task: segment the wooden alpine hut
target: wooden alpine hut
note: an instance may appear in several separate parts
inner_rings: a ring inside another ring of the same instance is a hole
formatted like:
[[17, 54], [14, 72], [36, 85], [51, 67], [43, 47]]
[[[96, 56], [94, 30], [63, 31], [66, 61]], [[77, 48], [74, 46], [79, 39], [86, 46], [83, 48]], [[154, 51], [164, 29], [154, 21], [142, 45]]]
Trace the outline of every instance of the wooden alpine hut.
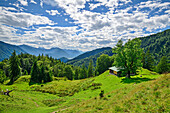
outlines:
[[120, 68], [118, 68], [114, 66], [109, 68], [109, 73], [112, 74], [119, 76], [120, 76], [122, 72], [121, 72]]

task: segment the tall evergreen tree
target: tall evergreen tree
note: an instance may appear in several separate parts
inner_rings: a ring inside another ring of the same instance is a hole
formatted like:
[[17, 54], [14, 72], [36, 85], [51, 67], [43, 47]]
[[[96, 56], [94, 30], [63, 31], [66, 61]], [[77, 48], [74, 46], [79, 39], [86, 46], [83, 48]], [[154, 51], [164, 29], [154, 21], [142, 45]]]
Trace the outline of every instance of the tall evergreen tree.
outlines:
[[83, 64], [82, 67], [81, 73], [83, 77], [83, 78], [87, 78], [87, 70], [85, 66], [85, 64]]
[[70, 65], [66, 65], [68, 66], [65, 66], [64, 71], [64, 76], [66, 76], [69, 80], [73, 80], [73, 74], [72, 67]]
[[39, 80], [41, 83], [43, 79], [44, 81], [46, 78], [46, 76], [44, 64], [42, 64], [40, 71]]
[[144, 58], [145, 56], [144, 61], [143, 67], [149, 70], [153, 70], [154, 64], [154, 60], [151, 54], [150, 55], [150, 51], [148, 50], [145, 55]]
[[136, 73], [137, 68], [142, 66], [142, 61], [141, 63], [142, 58], [141, 57], [142, 53], [142, 49], [140, 48], [141, 42], [139, 39], [135, 39], [133, 40], [129, 40], [123, 47], [123, 43], [120, 39], [118, 42], [115, 48], [113, 48], [113, 53], [117, 53], [115, 55], [115, 60], [114, 65], [121, 68], [124, 74], [125, 73], [126, 73], [128, 78], [130, 78], [130, 74], [132, 73]]
[[31, 70], [31, 82], [38, 83], [40, 83], [39, 77], [40, 75], [40, 70], [38, 66], [37, 61], [34, 61], [34, 63]]
[[160, 61], [158, 65], [157, 66], [157, 72], [160, 73], [170, 72], [170, 62], [169, 64], [166, 56], [163, 56]]
[[79, 76], [79, 68], [77, 68], [75, 69], [74, 80], [77, 80]]
[[6, 79], [6, 74], [5, 76], [4, 70], [0, 69], [0, 83], [3, 83]]
[[88, 72], [88, 77], [93, 77], [93, 61], [91, 59], [88, 67], [88, 71], [87, 74]]
[[11, 70], [10, 77], [10, 84], [14, 84], [12, 83], [17, 80], [19, 77], [20, 75], [21, 77], [21, 70], [19, 64], [19, 60], [16, 54], [16, 53], [15, 49], [14, 52], [13, 52], [11, 57], [10, 58], [10, 72]]
[[46, 68], [43, 79], [44, 83], [49, 82], [53, 81], [52, 80], [52, 74], [51, 69], [50, 71], [48, 67], [46, 67]]

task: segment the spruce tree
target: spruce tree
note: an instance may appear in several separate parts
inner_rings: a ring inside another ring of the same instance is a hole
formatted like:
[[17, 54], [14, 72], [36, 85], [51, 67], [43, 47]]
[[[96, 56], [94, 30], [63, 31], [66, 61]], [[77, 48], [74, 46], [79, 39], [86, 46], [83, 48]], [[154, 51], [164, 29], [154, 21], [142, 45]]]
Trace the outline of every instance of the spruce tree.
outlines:
[[3, 83], [6, 79], [6, 74], [5, 76], [4, 70], [0, 69], [0, 83]]
[[72, 67], [70, 65], [66, 65], [68, 66], [65, 66], [64, 71], [64, 76], [68, 78], [69, 80], [73, 80], [73, 74]]
[[157, 71], [158, 73], [162, 73], [169, 72], [170, 68], [170, 62], [169, 64], [166, 56], [163, 56], [160, 61], [158, 65], [157, 66]]
[[85, 66], [85, 63], [84, 65], [83, 63], [81, 72], [82, 78], [87, 78], [87, 70]]
[[14, 52], [13, 52], [11, 57], [10, 58], [10, 72], [11, 70], [10, 77], [10, 83], [8, 84], [13, 84], [13, 82], [17, 80], [19, 77], [20, 75], [21, 77], [21, 70], [19, 65], [19, 63], [20, 65], [19, 60], [16, 54], [16, 53], [15, 49]]
[[39, 77], [40, 75], [40, 71], [38, 66], [37, 61], [34, 61], [34, 63], [31, 70], [31, 82], [36, 83], [40, 83]]
[[150, 53], [150, 51], [148, 50], [145, 55], [145, 62], [143, 67], [149, 70], [153, 70], [154, 62], [154, 60]]
[[41, 84], [43, 79], [45, 82], [47, 78], [46, 76], [44, 64], [42, 64], [40, 71], [39, 80]]
[[88, 77], [93, 77], [93, 61], [91, 59], [88, 67], [88, 71], [87, 74], [88, 72]]
[[77, 68], [75, 69], [74, 80], [77, 80], [79, 76], [79, 68]]
[[53, 81], [52, 80], [52, 72], [48, 70], [45, 72], [44, 83], [49, 82]]

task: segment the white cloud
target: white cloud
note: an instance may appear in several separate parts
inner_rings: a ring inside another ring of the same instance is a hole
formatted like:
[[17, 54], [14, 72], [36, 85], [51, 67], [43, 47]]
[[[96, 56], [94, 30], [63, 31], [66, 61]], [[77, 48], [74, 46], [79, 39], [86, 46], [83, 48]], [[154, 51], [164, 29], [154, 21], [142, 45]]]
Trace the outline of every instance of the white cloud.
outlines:
[[17, 0], [24, 6], [28, 6], [28, 4], [27, 0]]
[[56, 10], [49, 10], [51, 11], [47, 10], [45, 11], [48, 13], [50, 13], [48, 14], [53, 16], [59, 14], [57, 15], [61, 14]]
[[31, 0], [30, 3], [37, 4], [34, 0]]
[[33, 14], [21, 12], [22, 13], [17, 13], [8, 11], [1, 9], [0, 10], [0, 24], [4, 24], [15, 27], [28, 27], [34, 25], [46, 24], [50, 24], [53, 25], [54, 23], [46, 17], [44, 16], [33, 15]]

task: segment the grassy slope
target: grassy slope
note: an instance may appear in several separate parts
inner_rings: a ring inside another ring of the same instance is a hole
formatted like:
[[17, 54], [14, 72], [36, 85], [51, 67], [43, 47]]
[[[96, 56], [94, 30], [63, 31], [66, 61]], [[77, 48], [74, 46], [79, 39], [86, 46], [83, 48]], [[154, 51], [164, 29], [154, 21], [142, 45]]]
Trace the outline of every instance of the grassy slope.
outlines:
[[[54, 111], [61, 110], [65, 108], [69, 108], [68, 110], [66, 109], [62, 112], [77, 111], [85, 112], [87, 109], [87, 112], [91, 111], [92, 112], [97, 111], [101, 112], [105, 112], [108, 110], [115, 110], [115, 109], [119, 111], [124, 110], [123, 106], [124, 106], [125, 101], [134, 101], [132, 96], [136, 92], [140, 92], [136, 95], [144, 95], [144, 92], [137, 89], [141, 88], [143, 83], [145, 89], [152, 82], [139, 83], [141, 82], [148, 81], [161, 76], [144, 69], [137, 74], [139, 75], [134, 76], [129, 80], [123, 77], [119, 78], [113, 75], [109, 75], [109, 72], [107, 71], [99, 76], [97, 77], [81, 80], [70, 81], [58, 80], [45, 84], [42, 88], [38, 85], [29, 86], [28, 84], [30, 76], [24, 76], [17, 80], [15, 84], [10, 86], [4, 85], [0, 85], [0, 90], [11, 89], [16, 89], [11, 93], [11, 97], [6, 96], [4, 95], [0, 95], [0, 112], [11, 112], [15, 113], [24, 112], [34, 112], [39, 113], [41, 112], [46, 113]], [[105, 94], [105, 100], [98, 97], [101, 90], [104, 90]], [[168, 90], [163, 87], [162, 91], [157, 93], [163, 92], [163, 94], [168, 96], [168, 93], [163, 89]], [[99, 83], [103, 85], [99, 86], [93, 86], [94, 83]], [[153, 87], [152, 85], [148, 91], [152, 93]], [[155, 98], [156, 103], [161, 98]], [[158, 95], [155, 90], [153, 96]], [[168, 82], [163, 84], [169, 87]], [[164, 108], [164, 102], [159, 104], [163, 106]], [[66, 94], [68, 96], [59, 97]], [[49, 93], [43, 93], [47, 91]], [[144, 99], [140, 99], [141, 102]], [[119, 102], [121, 104], [115, 104]], [[135, 108], [131, 111], [136, 110]], [[161, 84], [156, 83], [161, 86]], [[128, 104], [131, 106], [131, 103]], [[93, 98], [97, 97], [97, 99]], [[101, 89], [94, 89], [99, 88]], [[142, 77], [139, 76], [142, 75]]]
[[59, 112], [66, 112], [64, 113], [73, 112], [87, 112], [85, 113], [102, 112], [102, 113], [109, 112], [113, 113], [122, 112], [134, 112], [138, 113], [149, 112], [155, 113], [156, 112], [166, 112], [166, 113], [170, 112], [170, 108], [169, 93], [170, 92], [169, 87], [170, 79], [170, 75], [164, 75], [155, 80], [138, 84], [131, 85], [117, 90], [115, 90], [109, 93], [106, 93], [104, 98], [100, 99], [99, 97], [90, 99], [86, 101], [80, 103], [74, 106]]

